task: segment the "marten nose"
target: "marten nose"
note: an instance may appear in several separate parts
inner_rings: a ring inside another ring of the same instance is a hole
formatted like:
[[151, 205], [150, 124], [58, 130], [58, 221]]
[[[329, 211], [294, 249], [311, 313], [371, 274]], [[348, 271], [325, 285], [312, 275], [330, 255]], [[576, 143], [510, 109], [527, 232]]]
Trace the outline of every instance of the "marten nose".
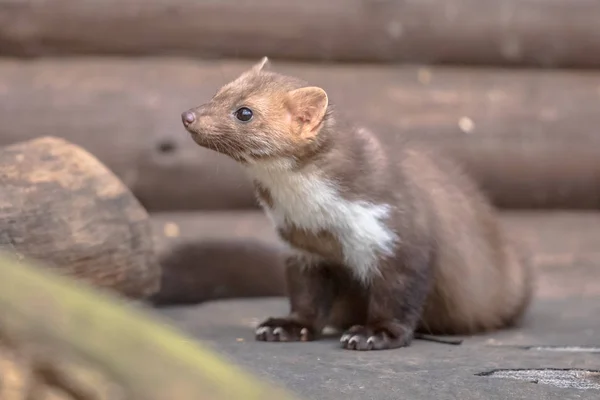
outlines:
[[182, 113], [182, 121], [183, 123], [186, 127], [193, 123], [196, 119], [196, 117], [194, 113], [190, 111], [186, 111]]

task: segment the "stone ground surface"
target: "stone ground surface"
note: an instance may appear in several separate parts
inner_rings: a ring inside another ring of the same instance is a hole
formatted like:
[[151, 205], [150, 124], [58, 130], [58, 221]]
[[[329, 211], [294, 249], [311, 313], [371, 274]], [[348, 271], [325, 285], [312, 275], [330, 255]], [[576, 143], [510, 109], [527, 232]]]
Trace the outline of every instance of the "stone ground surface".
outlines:
[[[158, 313], [186, 332], [217, 350], [221, 354], [259, 376], [285, 387], [306, 399], [324, 400], [445, 399], [471, 400], [520, 399], [536, 400], [549, 399], [600, 399], [600, 373], [586, 373], [578, 370], [600, 371], [600, 217], [598, 213], [539, 215], [524, 215], [518, 213], [506, 215], [503, 220], [510, 231], [521, 236], [534, 249], [538, 283], [535, 299], [524, 323], [520, 328], [467, 338], [458, 346], [416, 340], [410, 347], [396, 350], [372, 352], [353, 352], [339, 348], [337, 338], [307, 343], [263, 343], [254, 341], [253, 327], [264, 318], [287, 313], [287, 301], [283, 298], [234, 299], [208, 302], [203, 304], [156, 309]], [[536, 346], [551, 346], [536, 350]]]
[[[273, 298], [265, 299], [220, 301], [197, 306], [162, 308], [160, 313], [185, 331], [206, 343], [228, 358], [256, 374], [283, 386], [307, 399], [381, 400], [388, 399], [532, 399], [600, 399], [600, 375], [579, 374], [583, 378], [569, 380], [557, 374], [562, 371], [547, 371], [537, 376], [533, 373], [518, 372], [529, 380], [490, 377], [476, 375], [500, 369], [573, 369], [600, 370], [600, 297], [594, 299], [572, 297], [568, 299], [535, 301], [527, 319], [521, 328], [478, 337], [466, 338], [462, 345], [456, 346], [415, 340], [410, 347], [397, 350], [373, 352], [352, 352], [338, 348], [336, 338], [307, 343], [261, 343], [254, 340], [252, 326], [267, 316], [285, 313], [287, 306], [285, 299]], [[526, 346], [580, 346], [572, 351], [529, 350]], [[586, 385], [592, 389], [580, 389]]]

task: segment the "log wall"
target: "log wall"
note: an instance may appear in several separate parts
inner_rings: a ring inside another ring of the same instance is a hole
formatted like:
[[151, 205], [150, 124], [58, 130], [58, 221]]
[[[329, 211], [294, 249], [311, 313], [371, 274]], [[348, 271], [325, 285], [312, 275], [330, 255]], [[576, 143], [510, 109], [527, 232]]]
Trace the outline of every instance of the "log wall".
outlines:
[[[426, 141], [444, 149], [463, 162], [497, 205], [507, 208], [564, 208], [597, 209], [600, 204], [600, 112], [600, 74], [595, 72], [451, 68], [385, 67], [381, 66], [293, 64], [273, 61], [273, 67], [279, 71], [296, 75], [325, 88], [336, 107], [372, 129], [390, 146], [398, 146], [403, 138]], [[149, 210], [243, 209], [257, 206], [248, 181], [235, 162], [195, 145], [181, 125], [181, 112], [210, 98], [219, 86], [233, 78], [251, 64], [243, 61], [202, 62], [174, 59], [113, 59], [100, 57], [79, 59], [46, 59], [27, 62], [3, 59], [0, 64], [0, 146], [46, 134], [60, 136], [80, 145], [95, 155], [122, 179]]]
[[240, 2], [233, 0], [116, 0], [83, 2], [75, 0], [45, 1], [12, 0], [0, 2], [0, 53], [8, 55], [39, 56], [62, 54], [190, 55], [205, 58], [269, 57], [318, 61], [347, 61], [394, 62], [550, 67], [600, 67], [600, 26], [598, 19], [600, 4], [594, 0], [505, 0], [501, 1], [459, 0], [386, 1], [376, 0], [310, 0], [302, 1], [256, 0]]

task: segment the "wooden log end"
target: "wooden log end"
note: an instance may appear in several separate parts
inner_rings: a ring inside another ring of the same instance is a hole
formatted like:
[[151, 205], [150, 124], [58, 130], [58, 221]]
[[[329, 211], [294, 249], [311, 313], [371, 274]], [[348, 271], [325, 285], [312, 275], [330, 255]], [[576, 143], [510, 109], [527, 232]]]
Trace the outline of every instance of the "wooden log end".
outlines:
[[151, 229], [146, 211], [125, 185], [106, 167], [97, 159], [82, 148], [62, 139], [54, 137], [42, 137], [0, 148], [0, 250], [8, 251], [22, 258], [32, 258], [42, 261], [57, 271], [86, 281], [100, 287], [109, 288], [125, 296], [136, 298], [146, 298], [159, 290], [160, 268], [154, 253]]

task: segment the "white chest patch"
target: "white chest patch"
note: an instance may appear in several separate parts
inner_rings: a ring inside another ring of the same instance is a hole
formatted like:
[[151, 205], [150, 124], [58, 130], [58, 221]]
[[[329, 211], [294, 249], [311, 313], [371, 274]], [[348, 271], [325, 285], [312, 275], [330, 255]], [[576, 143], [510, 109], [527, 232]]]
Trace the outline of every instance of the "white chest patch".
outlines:
[[254, 165], [249, 169], [250, 175], [269, 189], [273, 202], [273, 208], [263, 205], [268, 216], [276, 226], [283, 227], [291, 222], [295, 227], [312, 232], [326, 230], [336, 235], [341, 244], [346, 264], [354, 271], [359, 279], [368, 280], [373, 274], [378, 272], [378, 255], [392, 255], [398, 236], [386, 226], [384, 220], [390, 215], [391, 207], [386, 204], [374, 204], [362, 201], [354, 202], [344, 199], [336, 188], [334, 183], [321, 177], [318, 171], [293, 172], [284, 168], [270, 168]]

